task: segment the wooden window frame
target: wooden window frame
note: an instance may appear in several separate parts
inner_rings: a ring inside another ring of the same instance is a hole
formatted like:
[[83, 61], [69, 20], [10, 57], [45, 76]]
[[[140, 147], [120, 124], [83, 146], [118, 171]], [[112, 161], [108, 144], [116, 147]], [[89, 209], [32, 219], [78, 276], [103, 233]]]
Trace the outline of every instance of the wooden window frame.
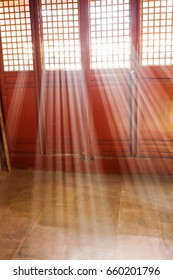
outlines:
[[1, 47], [2, 63], [4, 72], [28, 71], [34, 71], [33, 53], [32, 38], [31, 29], [30, 8], [29, 1], [23, 1], [21, 6], [19, 1], [15, 1], [12, 7], [10, 1], [1, 1], [1, 9], [4, 13], [1, 13]]
[[[140, 46], [140, 60], [139, 62], [141, 66], [149, 66], [168, 67], [173, 65], [173, 46], [172, 48], [173, 40], [172, 36], [173, 32], [170, 22], [172, 17], [173, 7], [171, 9], [169, 13], [169, 6], [168, 4], [169, 0], [163, 1], [158, 0], [152, 1], [141, 0], [140, 13], [140, 27], [141, 31]], [[145, 48], [147, 49], [145, 52]]]
[[[145, 69], [148, 67], [163, 69], [166, 67], [171, 67], [173, 64], [167, 65], [142, 65], [141, 56], [142, 51], [141, 16], [141, 12], [142, 0], [139, 1], [135, 0], [130, 0], [130, 38], [131, 42], [130, 49], [131, 47], [130, 56], [130, 66], [129, 71], [134, 70], [139, 72], [141, 68]], [[79, 0], [79, 31], [81, 59], [81, 67], [82, 73], [85, 73], [86, 79], [90, 72], [94, 71], [91, 66], [91, 52], [90, 29], [90, 0]], [[45, 70], [43, 63], [43, 44], [41, 28], [42, 29], [40, 18], [40, 0], [30, 0], [31, 14], [31, 24], [32, 38], [34, 61], [34, 67], [38, 72], [38, 76], [41, 76], [41, 72]], [[1, 48], [0, 46], [1, 56], [0, 62], [1, 68], [1, 72], [4, 73], [3, 59], [2, 40], [1, 36]], [[66, 71], [66, 69], [56, 69], [52, 71]], [[104, 70], [109, 72], [109, 69], [105, 68]], [[68, 70], [74, 72], [75, 70]]]

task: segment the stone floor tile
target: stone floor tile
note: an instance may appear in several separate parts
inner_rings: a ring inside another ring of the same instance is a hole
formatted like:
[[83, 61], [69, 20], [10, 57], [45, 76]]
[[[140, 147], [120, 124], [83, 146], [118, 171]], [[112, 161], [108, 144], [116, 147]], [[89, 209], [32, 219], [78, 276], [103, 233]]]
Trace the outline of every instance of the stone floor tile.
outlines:
[[118, 242], [117, 248], [118, 246], [117, 252], [118, 250], [118, 256], [117, 256], [119, 260], [138, 260], [136, 259], [143, 260], [159, 260], [166, 259], [166, 254], [165, 256], [164, 248], [163, 239], [159, 237], [135, 235], [119, 234], [117, 244]]
[[35, 221], [35, 217], [31, 217], [25, 214], [18, 212], [18, 213], [11, 210], [7, 209], [4, 213], [0, 218], [0, 238], [7, 238], [11, 239], [22, 240], [28, 232], [32, 226]]
[[116, 240], [115, 235], [110, 233], [105, 234], [103, 234], [101, 230], [100, 232], [93, 232], [89, 234], [84, 232], [80, 233], [74, 233], [70, 241], [69, 246], [67, 250], [67, 258], [69, 259], [86, 260], [102, 260], [115, 259], [116, 253]]
[[122, 233], [134, 235], [142, 235], [161, 236], [161, 223], [160, 218], [157, 211], [155, 210], [145, 210], [129, 208], [122, 208], [120, 211], [119, 230], [118, 228], [119, 233]]
[[20, 241], [11, 239], [1, 238], [0, 239], [0, 260], [11, 260], [13, 257], [20, 243]]
[[26, 238], [23, 242], [15, 256], [15, 258], [20, 259], [43, 259], [41, 260], [48, 259], [65, 259], [66, 257], [66, 252], [68, 245], [68, 244], [73, 233], [65, 229], [41, 226], [39, 225], [34, 225], [32, 229], [29, 233]]

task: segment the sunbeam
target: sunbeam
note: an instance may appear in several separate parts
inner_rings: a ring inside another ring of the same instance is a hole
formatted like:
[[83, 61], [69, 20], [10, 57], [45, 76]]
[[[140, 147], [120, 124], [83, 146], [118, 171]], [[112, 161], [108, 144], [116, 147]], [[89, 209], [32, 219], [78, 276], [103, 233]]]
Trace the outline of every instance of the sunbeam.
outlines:
[[[0, 62], [1, 84], [0, 92], [3, 108], [3, 114], [13, 169], [11, 173], [0, 172], [0, 249], [0, 258], [23, 259], [60, 259], [64, 260], [77, 259], [152, 259], [171, 259], [173, 255], [173, 243], [172, 239], [173, 225], [173, 179], [172, 175], [173, 153], [173, 48], [173, 17], [173, 3], [169, 0], [118, 0], [20, 0], [0, 1]], [[18, 170], [14, 168], [24, 168], [30, 170]]]

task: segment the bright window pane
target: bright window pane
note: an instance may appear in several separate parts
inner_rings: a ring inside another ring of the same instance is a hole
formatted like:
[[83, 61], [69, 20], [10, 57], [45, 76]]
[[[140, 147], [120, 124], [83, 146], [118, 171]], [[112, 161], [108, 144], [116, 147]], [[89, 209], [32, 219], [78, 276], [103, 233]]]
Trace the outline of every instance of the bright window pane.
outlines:
[[153, 1], [143, 0], [141, 9], [142, 25], [142, 40], [141, 59], [143, 65], [173, 65], [173, 31], [172, 27], [173, 1], [171, 0], [167, 0]]
[[78, 0], [61, 0], [63, 1], [55, 0], [41, 0], [41, 11], [42, 29], [44, 61], [44, 68], [47, 70], [77, 70], [81, 69], [80, 54], [79, 28], [79, 13]]
[[130, 22], [129, 5], [129, 0], [123, 0], [119, 1], [111, 0], [107, 1], [97, 0], [90, 0], [90, 26], [91, 48], [91, 68], [95, 69], [99, 68], [106, 69], [130, 67], [130, 43], [129, 26]]
[[33, 70], [33, 52], [32, 45], [31, 28], [30, 17], [29, 0], [17, 0], [13, 1], [0, 1], [0, 13], [1, 31], [2, 49], [3, 55], [4, 71], [24, 71]]

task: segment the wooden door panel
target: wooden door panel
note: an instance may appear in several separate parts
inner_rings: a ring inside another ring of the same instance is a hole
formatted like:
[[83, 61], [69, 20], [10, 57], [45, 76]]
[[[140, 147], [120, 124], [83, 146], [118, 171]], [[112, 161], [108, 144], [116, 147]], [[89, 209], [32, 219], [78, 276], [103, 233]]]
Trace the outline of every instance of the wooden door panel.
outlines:
[[130, 154], [130, 127], [131, 109], [131, 105], [130, 90], [127, 83], [121, 81], [115, 84], [107, 85], [96, 85], [92, 86], [92, 107], [93, 113], [94, 135], [95, 140], [94, 145], [94, 153], [101, 155], [108, 155], [117, 156], [115, 155], [124, 156]]
[[46, 97], [46, 137], [47, 153], [58, 153], [65, 154], [69, 153], [71, 154], [75, 153], [82, 154], [83, 149], [82, 146], [82, 119], [83, 117], [81, 107], [82, 109], [81, 98], [81, 89], [79, 84], [77, 88], [70, 84], [69, 86], [65, 85], [61, 87], [55, 86], [51, 87], [49, 86], [46, 91], [47, 92]]
[[139, 121], [138, 126], [139, 124], [138, 138], [139, 140], [138, 151], [140, 155], [157, 155], [162, 156], [173, 152], [173, 93], [173, 79], [144, 79], [140, 80], [139, 89], [139, 108], [138, 106]]
[[7, 132], [10, 149], [11, 152], [15, 152], [34, 153], [39, 150], [38, 145], [38, 137], [39, 139], [38, 130], [37, 109], [35, 88], [8, 87], [5, 91], [5, 108], [6, 106], [5, 119]]

